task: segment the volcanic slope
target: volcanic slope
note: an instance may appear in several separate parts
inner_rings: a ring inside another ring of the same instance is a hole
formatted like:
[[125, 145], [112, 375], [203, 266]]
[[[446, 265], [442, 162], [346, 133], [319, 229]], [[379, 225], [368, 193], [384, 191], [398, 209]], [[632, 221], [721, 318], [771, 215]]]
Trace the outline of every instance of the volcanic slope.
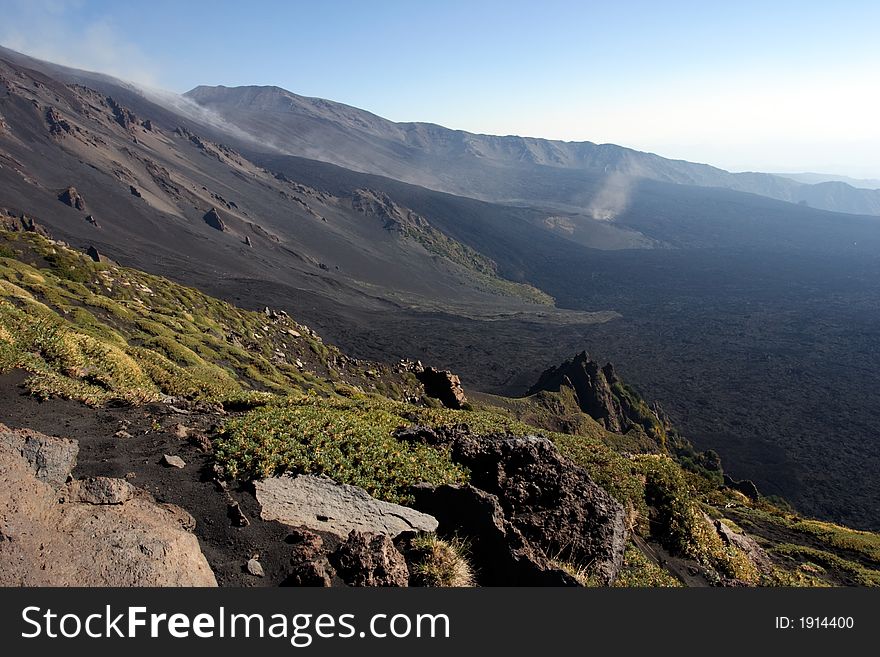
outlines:
[[[487, 485], [492, 473], [461, 466], [459, 451], [429, 441], [447, 436], [477, 445], [538, 445], [572, 473], [578, 486], [596, 488], [626, 517], [622, 562], [610, 578], [615, 586], [734, 585], [879, 585], [878, 535], [803, 518], [723, 484], [718, 456], [694, 451], [660, 414], [617, 378], [610, 366], [600, 368], [583, 354], [550, 372], [570, 372], [571, 386], [548, 374], [529, 397], [516, 399], [482, 396], [460, 409], [442, 408], [421, 384], [411, 362], [394, 367], [349, 358], [292, 317], [279, 311], [249, 312], [163, 278], [95, 259], [37, 233], [42, 228], [31, 224], [0, 232], [0, 417], [5, 426], [63, 433], [81, 442], [75, 477], [123, 477], [161, 502], [181, 506], [220, 585], [274, 585], [291, 582], [293, 532], [287, 527], [261, 518], [252, 482], [283, 473], [324, 475], [365, 489], [376, 498], [399, 503], [446, 493], [445, 484]], [[538, 545], [530, 556], [523, 556], [521, 539], [508, 528], [509, 549], [561, 583], [600, 584], [589, 562]], [[544, 492], [571, 501], [570, 477]], [[243, 565], [260, 555], [262, 577], [253, 577]], [[164, 467], [165, 454], [183, 455], [182, 467]], [[472, 526], [463, 538], [476, 543], [487, 537]], [[454, 524], [457, 508], [440, 509]], [[594, 375], [591, 382], [574, 374], [579, 368]], [[496, 524], [495, 531], [485, 545], [499, 546]], [[512, 482], [521, 476], [510, 461]], [[588, 543], [600, 536], [577, 535]]]

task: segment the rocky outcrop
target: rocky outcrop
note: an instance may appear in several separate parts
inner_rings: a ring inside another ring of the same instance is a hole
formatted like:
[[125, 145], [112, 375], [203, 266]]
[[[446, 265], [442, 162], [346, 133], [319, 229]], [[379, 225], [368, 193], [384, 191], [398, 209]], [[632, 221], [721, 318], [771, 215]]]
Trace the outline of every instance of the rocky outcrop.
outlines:
[[108, 257], [104, 255], [95, 247], [90, 245], [87, 249], [86, 253], [91, 260], [98, 263], [113, 264], [113, 261]]
[[573, 358], [542, 373], [537, 383], [528, 392], [529, 396], [541, 391], [558, 392], [565, 388], [571, 390], [580, 409], [609, 431], [623, 434], [635, 428], [643, 431], [660, 445], [664, 446], [671, 423], [657, 404], [649, 405], [619, 379], [610, 363], [600, 367], [598, 363], [590, 359], [584, 351]]
[[337, 483], [329, 479], [304, 475], [295, 477], [277, 477], [255, 482], [256, 497], [262, 508], [261, 517], [265, 520], [275, 520], [293, 527], [305, 527], [309, 529], [334, 534], [344, 539], [354, 530], [394, 537], [405, 531], [434, 531], [438, 524], [435, 518], [406, 507], [372, 498], [363, 488]]
[[391, 231], [404, 232], [407, 228], [426, 229], [430, 224], [425, 218], [409, 209], [400, 206], [391, 199], [386, 193], [370, 189], [356, 189], [352, 195], [352, 205], [353, 209], [366, 215], [377, 217], [383, 221], [385, 229]]
[[206, 224], [213, 228], [222, 232], [226, 231], [227, 228], [219, 213], [215, 208], [212, 208], [202, 217]]
[[57, 137], [62, 137], [66, 134], [71, 134], [73, 129], [70, 123], [53, 107], [49, 107], [46, 111], [46, 121], [48, 125], [50, 134]]
[[750, 480], [737, 480], [724, 473], [723, 478], [724, 485], [732, 490], [736, 490], [752, 500], [759, 500], [760, 494], [755, 483]]
[[416, 376], [425, 388], [425, 394], [429, 397], [439, 399], [444, 406], [454, 409], [462, 409], [467, 402], [459, 377], [451, 372], [444, 370], [437, 370], [432, 367], [428, 367], [416, 371]]
[[31, 232], [39, 234], [45, 237], [49, 237], [49, 232], [33, 218], [23, 213], [17, 214], [4, 209], [0, 209], [0, 228], [14, 232]]
[[529, 396], [543, 390], [557, 392], [564, 386], [572, 389], [581, 410], [596, 420], [608, 430], [617, 433], [624, 433], [629, 427], [629, 422], [624, 414], [620, 403], [613, 393], [612, 385], [616, 380], [610, 363], [603, 368], [589, 358], [585, 351], [556, 367], [550, 368], [543, 373], [536, 384], [528, 392]]
[[413, 488], [416, 506], [435, 515], [440, 522], [439, 531], [441, 535], [464, 537], [468, 543], [470, 560], [476, 572], [479, 584], [485, 586], [576, 586], [577, 582], [566, 573], [553, 565], [545, 553], [529, 544], [520, 531], [507, 519], [497, 497], [470, 485], [458, 486], [443, 485], [438, 487], [423, 484]]
[[434, 431], [426, 428], [414, 428], [398, 433], [399, 438], [447, 446], [454, 461], [470, 468], [472, 485], [463, 487], [443, 486], [436, 488], [421, 486], [415, 488], [416, 508], [437, 515], [440, 534], [460, 534], [475, 542], [476, 570], [491, 573], [492, 581], [501, 584], [536, 584], [544, 582], [550, 568], [549, 557], [585, 566], [601, 581], [612, 582], [621, 567], [628, 533], [624, 508], [592, 480], [584, 469], [561, 456], [551, 441], [540, 436], [515, 436], [503, 434], [476, 437], [464, 425], [450, 429]]
[[406, 560], [402, 553], [398, 551], [391, 539], [386, 534], [372, 534], [354, 530], [350, 533], [346, 541], [329, 557], [337, 572], [349, 586], [366, 587], [407, 587], [409, 582], [409, 572]]
[[84, 211], [86, 206], [84, 199], [77, 191], [76, 188], [71, 186], [59, 193], [58, 199], [67, 205], [80, 211]]
[[118, 103], [111, 97], [107, 97], [107, 102], [113, 114], [115, 121], [126, 130], [131, 130], [132, 126], [136, 125], [138, 121], [136, 115], [128, 109]]
[[750, 536], [743, 533], [736, 532], [729, 527], [726, 523], [719, 519], [713, 520], [704, 513], [704, 518], [710, 525], [714, 526], [723, 542], [727, 545], [735, 547], [744, 552], [747, 556], [761, 572], [768, 573], [772, 571], [773, 563], [766, 551]]
[[[0, 445], [0, 564], [0, 586], [216, 586], [216, 581], [195, 537], [186, 527], [193, 525], [192, 517], [177, 506], [156, 504], [145, 491], [139, 491], [123, 480], [101, 477], [70, 482], [57, 491], [53, 484], [68, 477], [73, 441], [58, 443], [37, 438], [44, 447], [38, 450], [37, 467], [4, 437]], [[25, 442], [34, 432], [4, 430], [2, 434], [24, 434]]]

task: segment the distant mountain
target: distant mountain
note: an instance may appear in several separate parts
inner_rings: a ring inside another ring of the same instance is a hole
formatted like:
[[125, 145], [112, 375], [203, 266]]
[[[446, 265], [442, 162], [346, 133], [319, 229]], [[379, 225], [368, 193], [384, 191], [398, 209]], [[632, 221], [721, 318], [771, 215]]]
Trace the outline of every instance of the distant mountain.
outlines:
[[773, 174], [778, 176], [788, 178], [797, 182], [812, 185], [828, 182], [837, 182], [844, 183], [852, 187], [859, 189], [863, 189], [876, 190], [880, 189], [880, 179], [858, 179], [839, 175], [808, 172], [803, 173], [779, 173]]
[[[473, 134], [428, 123], [396, 123], [355, 107], [323, 99], [304, 97], [277, 87], [253, 86], [236, 87], [198, 86], [184, 95], [254, 136], [266, 147], [285, 153], [328, 162], [359, 171], [379, 174], [446, 192], [499, 202], [554, 204], [567, 210], [584, 210], [601, 220], [615, 214], [614, 208], [595, 207], [595, 197], [601, 197], [606, 186], [639, 179], [709, 187], [722, 187], [839, 212], [880, 215], [880, 194], [846, 186], [805, 185], [785, 177], [762, 173], [731, 173], [712, 166], [671, 159], [611, 144], [559, 141], [528, 137]], [[563, 175], [562, 170], [581, 175]]]

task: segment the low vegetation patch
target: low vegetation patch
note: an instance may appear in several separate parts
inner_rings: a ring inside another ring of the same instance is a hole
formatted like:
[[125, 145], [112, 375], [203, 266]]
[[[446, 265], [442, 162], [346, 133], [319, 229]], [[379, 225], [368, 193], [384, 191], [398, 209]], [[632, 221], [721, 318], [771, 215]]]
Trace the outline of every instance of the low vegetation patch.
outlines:
[[449, 540], [441, 539], [435, 534], [418, 534], [411, 542], [411, 571], [418, 585], [432, 587], [470, 587], [475, 586], [474, 576], [468, 560], [468, 547], [464, 540], [457, 538]]

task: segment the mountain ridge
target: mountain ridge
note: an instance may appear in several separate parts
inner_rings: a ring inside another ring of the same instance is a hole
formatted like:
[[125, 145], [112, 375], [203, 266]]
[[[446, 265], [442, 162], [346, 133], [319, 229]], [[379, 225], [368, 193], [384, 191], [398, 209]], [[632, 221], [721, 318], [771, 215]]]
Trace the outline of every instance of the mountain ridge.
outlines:
[[[456, 173], [451, 165], [461, 166], [469, 158], [492, 163], [500, 168], [536, 165], [692, 185], [721, 187], [763, 195], [780, 200], [849, 213], [880, 215], [880, 191], [852, 188], [830, 188], [802, 183], [784, 176], [758, 172], [732, 173], [711, 165], [675, 159], [614, 144], [601, 144], [589, 141], [564, 141], [514, 135], [493, 135], [446, 128], [431, 122], [394, 122], [366, 110], [326, 99], [302, 96], [276, 86], [251, 85], [236, 87], [200, 85], [183, 94], [287, 154], [305, 156], [426, 186], [437, 190], [495, 201], [510, 201], [493, 193], [485, 181], [471, 181]], [[405, 158], [405, 168], [392, 158]], [[370, 149], [369, 156], [358, 152], [366, 146]], [[432, 157], [441, 159], [433, 164], [425, 160]], [[267, 122], [267, 112], [275, 118]], [[314, 143], [324, 144], [317, 150]]]

